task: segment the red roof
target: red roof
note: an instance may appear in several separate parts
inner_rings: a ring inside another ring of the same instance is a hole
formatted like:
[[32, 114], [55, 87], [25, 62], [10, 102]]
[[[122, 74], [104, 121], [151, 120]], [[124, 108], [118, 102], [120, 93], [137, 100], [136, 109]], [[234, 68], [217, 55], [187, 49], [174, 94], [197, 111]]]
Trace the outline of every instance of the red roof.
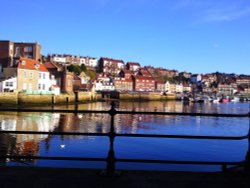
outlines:
[[136, 62], [127, 62], [128, 65], [133, 66], [140, 66], [140, 64]]
[[137, 80], [144, 80], [142, 79], [147, 80], [154, 80], [154, 81], [156, 80], [152, 77], [143, 76], [139, 75], [136, 75], [135, 78]]
[[44, 64], [46, 68], [56, 68], [56, 67], [53, 63], [49, 62], [45, 62]]
[[123, 64], [125, 63], [121, 60], [114, 59], [105, 57], [100, 58], [103, 59], [105, 61], [110, 61], [116, 63], [123, 63]]
[[45, 65], [35, 60], [26, 58], [20, 58], [18, 64], [18, 68], [21, 69], [40, 70], [38, 71], [48, 72], [47, 68], [44, 66]]

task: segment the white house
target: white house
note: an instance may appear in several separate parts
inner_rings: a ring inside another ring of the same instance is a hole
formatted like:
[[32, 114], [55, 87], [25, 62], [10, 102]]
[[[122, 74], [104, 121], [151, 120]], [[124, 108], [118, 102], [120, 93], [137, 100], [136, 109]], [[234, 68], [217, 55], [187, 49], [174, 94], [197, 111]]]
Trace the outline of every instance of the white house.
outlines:
[[17, 77], [13, 77], [11, 78], [10, 78], [1, 82], [1, 92], [15, 91], [17, 88]]
[[202, 78], [201, 74], [194, 74], [190, 77], [190, 81], [193, 83], [197, 83], [201, 81], [202, 79]]

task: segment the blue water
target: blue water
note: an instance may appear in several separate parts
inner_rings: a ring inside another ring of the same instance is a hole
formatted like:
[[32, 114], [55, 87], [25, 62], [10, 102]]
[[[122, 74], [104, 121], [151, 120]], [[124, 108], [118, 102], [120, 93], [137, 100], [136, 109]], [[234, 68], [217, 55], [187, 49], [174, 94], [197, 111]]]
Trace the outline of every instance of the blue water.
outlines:
[[[248, 140], [233, 141], [229, 140], [169, 139], [116, 137], [114, 146], [116, 158], [141, 159], [177, 160], [192, 161], [228, 161], [235, 162], [244, 160], [248, 149]], [[249, 125], [249, 118], [243, 118], [194, 117], [182, 116], [164, 116], [142, 115], [115, 115], [115, 132], [120, 133], [166, 134], [173, 135], [198, 135], [221, 136], [243, 136], [248, 133]], [[42, 156], [85, 157], [103, 158], [107, 157], [109, 146], [109, 139], [106, 137], [84, 136], [61, 136], [33, 135], [9, 135], [7, 139], [0, 139], [0, 146], [8, 147], [7, 151], [0, 150], [9, 154]], [[29, 130], [73, 132], [87, 132], [91, 133], [96, 132], [105, 133], [109, 132], [110, 124], [110, 116], [103, 114], [93, 114], [89, 115], [81, 114], [76, 115], [72, 114], [28, 113], [6, 113], [0, 114], [1, 129], [6, 130]], [[249, 112], [249, 103], [206, 104], [196, 104], [184, 105], [179, 102], [152, 102], [138, 103], [125, 102], [117, 104], [118, 110], [153, 111], [182, 112], [222, 113], [245, 114]], [[152, 164], [126, 163], [116, 163], [116, 169], [138, 169], [158, 170], [215, 171], [220, 170], [221, 166], [193, 165], [174, 165]], [[65, 167], [105, 169], [106, 163], [102, 162], [60, 161], [45, 160], [25, 161], [12, 161], [8, 160], [2, 163], [5, 165], [27, 165], [42, 166]], [[101, 110], [110, 108], [108, 103], [92, 103], [80, 105], [79, 109]], [[73, 109], [75, 106], [59, 106], [55, 108], [61, 109], [64, 108]]]

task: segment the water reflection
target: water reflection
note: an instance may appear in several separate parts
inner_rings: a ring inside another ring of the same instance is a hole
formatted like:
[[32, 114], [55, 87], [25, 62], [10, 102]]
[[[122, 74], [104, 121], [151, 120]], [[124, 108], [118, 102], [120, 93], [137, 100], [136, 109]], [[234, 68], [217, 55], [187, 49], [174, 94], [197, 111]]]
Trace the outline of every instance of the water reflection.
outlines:
[[[135, 115], [115, 115], [115, 133], [123, 133], [164, 134], [197, 135], [230, 136], [242, 136], [247, 134], [248, 130], [248, 118], [229, 118], [207, 117], [169, 116], [146, 115]], [[235, 142], [217, 142], [176, 140], [165, 140], [147, 139], [130, 139], [130, 143], [128, 139], [117, 138], [116, 148], [118, 151], [117, 155], [121, 157], [127, 156], [136, 157], [144, 153], [148, 154], [144, 156], [161, 159], [165, 158], [174, 159], [177, 155], [184, 156], [178, 150], [184, 151], [186, 159], [201, 158], [205, 160], [207, 158], [223, 160], [223, 155], [229, 160], [244, 159], [247, 149], [248, 143], [244, 141]], [[23, 155], [27, 156], [32, 155], [36, 156], [43, 155], [51, 156], [55, 155], [72, 156], [92, 156], [93, 152], [97, 157], [101, 156], [106, 157], [108, 146], [108, 139], [86, 136], [62, 136], [58, 137], [46, 135], [12, 134], [0, 134], [0, 155]], [[0, 114], [0, 130], [13, 131], [36, 131], [75, 132], [98, 133], [108, 133], [110, 128], [110, 116], [106, 114], [81, 114], [59, 113], [21, 113], [5, 112]], [[186, 112], [219, 113], [248, 113], [249, 108], [247, 103], [230, 104], [196, 104], [192, 103], [186, 104], [176, 101], [170, 101], [162, 102], [157, 101], [153, 102], [124, 102], [116, 103], [117, 110], [144, 111]], [[80, 110], [106, 110], [110, 109], [110, 104], [105, 102], [98, 102], [96, 103], [82, 104], [77, 107]], [[66, 106], [55, 106], [54, 109], [75, 109], [74, 105]], [[38, 164], [36, 160], [16, 161], [22, 163]], [[1, 165], [5, 165], [14, 161], [5, 160], [1, 159]], [[151, 155], [144, 146], [152, 146]], [[129, 152], [132, 147], [136, 147], [135, 152]], [[171, 152], [165, 152], [167, 147]], [[217, 151], [218, 155], [213, 156]], [[233, 150], [230, 148], [237, 147]], [[203, 151], [204, 147], [207, 151]], [[219, 148], [218, 143], [221, 143]], [[194, 146], [191, 149], [190, 145]], [[234, 153], [229, 153], [234, 150]]]

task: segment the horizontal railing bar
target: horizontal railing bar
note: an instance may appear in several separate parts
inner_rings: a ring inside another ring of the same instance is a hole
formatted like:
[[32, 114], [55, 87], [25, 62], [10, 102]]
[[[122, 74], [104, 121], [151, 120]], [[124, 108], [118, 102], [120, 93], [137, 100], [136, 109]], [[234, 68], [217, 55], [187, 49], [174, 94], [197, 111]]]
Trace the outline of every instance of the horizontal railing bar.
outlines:
[[94, 113], [107, 114], [112, 112], [116, 114], [136, 114], [155, 115], [167, 115], [176, 116], [174, 115], [181, 116], [202, 116], [221, 117], [250, 117], [250, 114], [234, 114], [208, 113], [191, 113], [171, 112], [158, 112], [152, 111], [154, 112], [147, 111], [149, 112], [139, 111], [122, 111], [114, 110], [116, 111], [107, 110], [109, 111], [97, 110], [73, 110], [45, 109], [31, 109], [11, 108], [0, 108], [0, 112], [42, 112], [61, 113]]
[[[227, 161], [229, 162], [221, 161], [222, 162], [214, 161], [184, 161], [168, 160], [164, 160], [144, 159], [129, 159], [115, 158], [115, 162], [121, 162], [140, 163], [148, 163], [175, 164], [184, 164], [203, 165], [239, 165], [244, 164], [244, 161], [237, 162], [233, 162]], [[97, 161], [102, 162], [107, 161], [107, 158], [99, 158], [79, 157], [56, 157], [36, 156], [16, 156], [6, 155], [2, 155], [0, 158], [20, 159], [29, 159], [40, 160], [38, 159], [45, 160], [57, 160], [76, 161]]]
[[116, 136], [123, 137], [133, 137], [150, 138], [173, 138], [190, 139], [209, 139], [226, 140], [241, 140], [249, 138], [248, 136], [200, 136], [184, 135], [164, 135], [148, 134], [116, 134]]
[[165, 164], [163, 163], [170, 164], [185, 164], [202, 165], [239, 165], [244, 164], [244, 161], [236, 162], [223, 162], [207, 161], [183, 161], [167, 160], [161, 160], [145, 159], [121, 159], [117, 158], [116, 161], [117, 162], [122, 162], [139, 163], [158, 163]]
[[107, 136], [110, 134], [106, 133], [88, 133], [72, 132], [49, 132], [33, 131], [0, 131], [0, 133], [17, 134], [32, 134], [37, 135], [41, 134], [50, 135], [63, 135], [82, 136], [80, 135], [87, 136]]
[[242, 117], [249, 117], [250, 119], [250, 114], [227, 114], [215, 113], [217, 114], [213, 113], [189, 113], [173, 112], [149, 112], [133, 111], [134, 112], [128, 111], [118, 111], [115, 113], [120, 114], [137, 114], [154, 115], [163, 115], [180, 116], [200, 116], [217, 117], [239, 117], [237, 118]]
[[64, 109], [66, 110], [58, 109], [31, 109], [15, 108], [0, 108], [0, 112], [40, 112], [47, 113], [45, 112], [56, 113], [93, 113], [108, 114], [109, 112], [110, 111], [96, 110], [74, 110]]
[[[227, 140], [241, 140], [249, 138], [248, 136], [201, 136], [183, 135], [167, 135], [149, 134], [114, 134], [111, 136], [124, 137], [130, 137], [149, 138], [168, 138], [187, 139], [208, 139]], [[108, 136], [111, 134], [107, 133], [88, 133], [70, 132], [49, 132], [31, 131], [0, 131], [0, 135], [1, 133], [16, 134], [33, 134], [37, 135], [41, 134], [50, 135], [62, 135], [83, 136]]]
[[5, 155], [1, 155], [0, 158], [4, 158], [17, 159], [34, 159], [51, 160], [62, 160], [79, 161], [107, 161], [107, 159], [105, 158], [96, 158], [80, 157], [54, 157], [38, 156], [19, 156]]

